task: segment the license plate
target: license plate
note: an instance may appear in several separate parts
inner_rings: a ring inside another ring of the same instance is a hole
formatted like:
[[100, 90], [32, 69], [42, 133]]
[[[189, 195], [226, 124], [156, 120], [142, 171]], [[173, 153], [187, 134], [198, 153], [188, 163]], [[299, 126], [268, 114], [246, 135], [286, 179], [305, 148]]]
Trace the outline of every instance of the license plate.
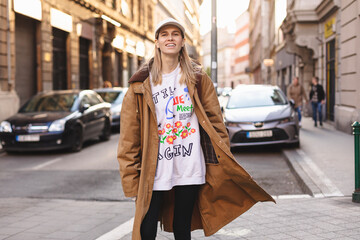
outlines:
[[256, 138], [271, 137], [273, 136], [272, 130], [267, 130], [263, 131], [257, 131], [247, 132], [247, 138]]
[[40, 141], [40, 135], [18, 135], [17, 137], [16, 135], [16, 140], [19, 142], [36, 142]]

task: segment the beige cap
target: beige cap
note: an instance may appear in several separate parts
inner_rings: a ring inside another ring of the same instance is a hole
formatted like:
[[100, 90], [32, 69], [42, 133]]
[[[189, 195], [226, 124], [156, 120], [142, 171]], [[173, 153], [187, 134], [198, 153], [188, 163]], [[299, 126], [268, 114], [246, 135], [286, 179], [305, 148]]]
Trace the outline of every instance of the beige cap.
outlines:
[[185, 34], [185, 29], [179, 22], [172, 18], [167, 18], [169, 19], [166, 19], [162, 21], [156, 26], [155, 33], [155, 39], [157, 36], [158, 32], [161, 28], [165, 26], [172, 25], [178, 27], [182, 32], [183, 38]]

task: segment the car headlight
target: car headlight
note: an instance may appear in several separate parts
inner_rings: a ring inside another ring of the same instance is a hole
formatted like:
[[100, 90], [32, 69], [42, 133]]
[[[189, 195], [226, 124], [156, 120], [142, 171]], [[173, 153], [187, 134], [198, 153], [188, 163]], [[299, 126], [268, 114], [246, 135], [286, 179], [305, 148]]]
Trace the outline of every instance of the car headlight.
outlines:
[[119, 111], [115, 111], [111, 110], [110, 113], [111, 111], [112, 116], [119, 116], [120, 114], [120, 112]]
[[12, 132], [11, 124], [7, 121], [2, 121], [0, 125], [0, 132]]
[[291, 122], [293, 120], [290, 116], [289, 118], [287, 118], [280, 120], [280, 124]]
[[60, 132], [64, 131], [65, 127], [66, 120], [62, 119], [61, 119], [54, 121], [50, 126], [48, 131], [51, 132]]
[[236, 123], [230, 122], [226, 122], [226, 126], [233, 127], [238, 127], [238, 124]]

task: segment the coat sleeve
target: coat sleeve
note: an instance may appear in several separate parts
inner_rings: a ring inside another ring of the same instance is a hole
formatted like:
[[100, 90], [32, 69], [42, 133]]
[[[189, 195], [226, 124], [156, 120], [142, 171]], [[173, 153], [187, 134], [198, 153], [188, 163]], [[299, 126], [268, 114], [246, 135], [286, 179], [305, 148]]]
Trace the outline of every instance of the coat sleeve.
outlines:
[[124, 193], [126, 197], [133, 197], [137, 196], [140, 175], [141, 147], [141, 143], [140, 120], [138, 108], [136, 99], [137, 97], [131, 84], [123, 100], [121, 113], [120, 132], [120, 136], [118, 145], [117, 158], [119, 163], [121, 180]]
[[230, 143], [228, 133], [226, 128], [224, 124], [223, 117], [218, 99], [213, 83], [209, 77], [208, 78], [207, 74], [203, 74], [203, 76], [201, 80], [201, 96], [199, 96], [201, 103], [201, 104], [204, 109], [206, 114], [212, 125], [217, 132], [226, 144], [230, 147]]

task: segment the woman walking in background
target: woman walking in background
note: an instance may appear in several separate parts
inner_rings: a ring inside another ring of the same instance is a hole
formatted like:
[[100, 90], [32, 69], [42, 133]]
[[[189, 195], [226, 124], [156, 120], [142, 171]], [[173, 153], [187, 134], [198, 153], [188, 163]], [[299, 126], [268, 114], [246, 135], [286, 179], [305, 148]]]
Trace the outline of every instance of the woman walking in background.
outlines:
[[212, 82], [199, 65], [189, 58], [185, 45], [185, 28], [174, 19], [166, 19], [158, 24], [155, 31], [155, 56], [131, 77], [129, 89], [123, 101], [120, 136], [118, 148], [118, 158], [123, 189], [126, 197], [136, 197], [136, 209], [132, 235], [133, 239], [156, 239], [158, 221], [160, 221], [164, 230], [174, 233], [175, 239], [186, 240], [191, 238], [191, 230], [203, 229], [206, 236], [211, 235], [246, 211], [258, 201], [274, 201], [271, 196], [255, 183], [247, 172], [238, 164], [230, 151], [228, 135], [223, 120], [217, 96]]

